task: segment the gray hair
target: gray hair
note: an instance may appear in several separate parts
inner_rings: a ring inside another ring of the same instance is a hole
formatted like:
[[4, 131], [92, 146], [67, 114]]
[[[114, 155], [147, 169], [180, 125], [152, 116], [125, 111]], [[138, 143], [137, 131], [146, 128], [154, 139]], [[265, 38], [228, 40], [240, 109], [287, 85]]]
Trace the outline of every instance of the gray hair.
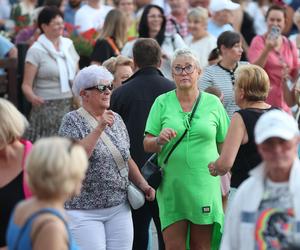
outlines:
[[192, 50], [188, 48], [180, 48], [175, 51], [171, 60], [171, 65], [173, 68], [173, 64], [175, 60], [179, 57], [183, 56], [192, 58], [198, 68], [201, 69], [200, 62], [198, 58]]
[[84, 68], [79, 71], [76, 76], [74, 82], [72, 89], [75, 96], [79, 98], [80, 92], [82, 90], [102, 84], [107, 85], [107, 82], [112, 82], [114, 78], [113, 76], [105, 67], [96, 65], [91, 65], [89, 66]]
[[208, 14], [208, 10], [202, 7], [195, 7], [197, 8], [192, 8], [188, 13], [188, 15], [187, 15], [189, 19], [192, 18], [194, 18], [198, 20], [202, 20], [206, 21], [207, 20], [209, 16]]

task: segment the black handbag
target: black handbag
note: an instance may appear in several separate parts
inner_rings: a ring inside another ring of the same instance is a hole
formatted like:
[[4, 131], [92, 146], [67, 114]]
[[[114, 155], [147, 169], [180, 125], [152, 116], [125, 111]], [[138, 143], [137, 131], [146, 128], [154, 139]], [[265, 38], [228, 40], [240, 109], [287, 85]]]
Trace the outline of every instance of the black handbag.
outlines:
[[[163, 168], [158, 165], [157, 153], [155, 153], [151, 155], [151, 156], [146, 162], [141, 169], [141, 172], [145, 179], [147, 180], [148, 184], [156, 190], [159, 186], [161, 182], [163, 175]], [[164, 165], [167, 163], [169, 158], [175, 149], [179, 144], [186, 134], [188, 130], [187, 128], [182, 135], [178, 140], [172, 147], [164, 161], [163, 160]], [[191, 124], [192, 119], [199, 103], [201, 94], [200, 92], [194, 106], [190, 117], [189, 118], [189, 123]]]

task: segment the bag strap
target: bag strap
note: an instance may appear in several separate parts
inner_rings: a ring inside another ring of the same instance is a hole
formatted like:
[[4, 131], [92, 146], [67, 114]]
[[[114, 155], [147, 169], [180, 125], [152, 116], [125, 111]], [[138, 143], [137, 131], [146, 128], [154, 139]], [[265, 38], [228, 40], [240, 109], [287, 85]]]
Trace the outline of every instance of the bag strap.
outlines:
[[106, 40], [112, 48], [113, 49], [116, 56], [120, 55], [120, 51], [117, 47], [115, 43], [112, 38], [108, 37], [104, 39], [106, 39]]
[[[179, 144], [182, 140], [186, 134], [188, 130], [187, 128], [182, 135], [178, 140], [173, 146], [171, 150], [169, 152], [166, 158], [163, 163], [165, 164], [167, 163], [169, 158], [175, 149]], [[195, 103], [190, 117], [189, 116], [189, 121], [190, 125], [193, 118], [195, 112], [198, 106], [200, 100], [201, 94], [201, 92], [199, 92], [199, 94]]]
[[25, 231], [32, 221], [33, 222], [39, 215], [48, 213], [53, 215], [62, 220], [67, 230], [68, 236], [69, 237], [68, 244], [70, 250], [71, 248], [71, 240], [72, 240], [69, 228], [68, 228], [66, 220], [63, 217], [59, 212], [54, 209], [50, 208], [45, 208], [41, 209], [32, 214], [25, 222], [20, 231], [17, 237], [17, 239], [14, 245], [13, 250], [17, 250], [22, 236]]
[[[128, 177], [128, 171], [126, 167], [126, 164], [120, 152], [105, 132], [106, 131], [103, 131], [100, 137], [105, 145], [106, 145], [113, 157], [115, 162], [117, 165], [121, 177]], [[98, 125], [98, 121], [89, 113], [82, 107], [80, 107], [77, 111], [82, 117], [86, 119], [86, 120], [90, 125], [94, 130]]]

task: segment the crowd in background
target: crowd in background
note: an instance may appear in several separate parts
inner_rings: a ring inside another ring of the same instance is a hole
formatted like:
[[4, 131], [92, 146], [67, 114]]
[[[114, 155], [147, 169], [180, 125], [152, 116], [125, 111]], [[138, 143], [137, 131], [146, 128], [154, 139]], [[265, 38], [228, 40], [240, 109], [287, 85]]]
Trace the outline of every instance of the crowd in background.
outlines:
[[[300, 249], [298, 218], [299, 203], [294, 192], [296, 185], [292, 175], [298, 176], [297, 144], [298, 138], [300, 91], [299, 71], [300, 43], [300, 0], [58, 0], [0, 0], [0, 59], [16, 58], [24, 72], [18, 76], [20, 80], [19, 87], [30, 106], [26, 119], [8, 100], [6, 92], [0, 93], [0, 118], [4, 121], [0, 127], [0, 201], [0, 215], [0, 249], [20, 249], [20, 243], [28, 249], [78, 249], [97, 249], [145, 250], [150, 247], [149, 229], [151, 218], [157, 228], [159, 249], [247, 249], [254, 244], [258, 250], [264, 244], [272, 249]], [[163, 178], [158, 189], [154, 190], [139, 172], [151, 154], [156, 152], [158, 162], [163, 168]], [[147, 198], [145, 204], [137, 210], [130, 209], [127, 198], [129, 183], [135, 184]], [[245, 203], [242, 194], [247, 194], [256, 182], [255, 188], [260, 196], [247, 201], [250, 205], [237, 208], [237, 204]], [[251, 244], [244, 246], [241, 242], [244, 237], [229, 233], [231, 222], [235, 232], [252, 233], [257, 230], [255, 238], [245, 237]], [[282, 122], [281, 127], [264, 134], [264, 123], [272, 125], [272, 120]], [[286, 221], [286, 228], [271, 231], [267, 226], [276, 227], [277, 219]], [[229, 214], [224, 227], [224, 213], [228, 207]], [[271, 209], [275, 209], [268, 218], [262, 216]], [[265, 225], [255, 223], [259, 218], [264, 219]], [[56, 241], [57, 245], [46, 244], [51, 240]], [[255, 125], [266, 116], [260, 127]], [[37, 178], [50, 181], [41, 184]], [[0, 67], [0, 76], [7, 73]], [[242, 219], [233, 218], [238, 212]], [[276, 165], [281, 176], [275, 173]], [[53, 226], [45, 225], [52, 220]], [[261, 170], [253, 169], [259, 164]], [[15, 208], [15, 204], [26, 199]]]

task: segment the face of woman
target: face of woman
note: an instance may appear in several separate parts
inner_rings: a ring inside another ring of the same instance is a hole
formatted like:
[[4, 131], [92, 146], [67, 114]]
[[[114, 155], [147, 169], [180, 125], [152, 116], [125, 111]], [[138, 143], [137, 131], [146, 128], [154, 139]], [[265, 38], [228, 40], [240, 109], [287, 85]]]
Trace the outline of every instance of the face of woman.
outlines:
[[284, 13], [282, 11], [278, 10], [271, 10], [268, 15], [267, 20], [268, 32], [272, 31], [271, 30], [271, 27], [274, 26], [278, 27], [281, 31], [284, 29], [285, 25], [285, 20]]
[[134, 10], [134, 5], [133, 0], [121, 0], [119, 3], [118, 8], [123, 12], [128, 15], [133, 14]]
[[62, 17], [58, 16], [57, 16], [51, 20], [49, 24], [42, 24], [42, 28], [46, 36], [52, 38], [56, 38], [62, 35], [63, 35], [64, 27], [64, 21]]
[[133, 73], [132, 68], [130, 66], [126, 65], [121, 65], [119, 66], [118, 66], [114, 75], [114, 83], [113, 81], [114, 88], [121, 86], [122, 82], [128, 79]]
[[[101, 91], [95, 87], [86, 91], [86, 95], [87, 101], [91, 108], [92, 108], [96, 111], [106, 109], [108, 109], [110, 105], [111, 90], [107, 87], [106, 87], [104, 91]], [[110, 87], [111, 85], [112, 84], [108, 83], [101, 86], [108, 86]]]
[[206, 20], [194, 17], [190, 17], [192, 18], [188, 18], [188, 29], [191, 34], [195, 39], [200, 38], [206, 34], [207, 32], [207, 22]]
[[172, 75], [177, 87], [177, 89], [189, 89], [193, 88], [197, 86], [197, 82], [200, 75], [201, 71], [196, 65], [195, 61], [191, 57], [187, 56], [178, 56], [174, 61], [172, 67]]
[[147, 20], [150, 33], [151, 32], [159, 32], [161, 28], [163, 21], [163, 16], [160, 11], [156, 8], [151, 8], [147, 16]]
[[242, 46], [242, 42], [241, 41], [239, 42], [234, 44], [232, 48], [227, 48], [223, 46], [222, 55], [223, 58], [227, 58], [231, 60], [230, 61], [236, 62], [240, 61], [242, 54], [243, 50]]

